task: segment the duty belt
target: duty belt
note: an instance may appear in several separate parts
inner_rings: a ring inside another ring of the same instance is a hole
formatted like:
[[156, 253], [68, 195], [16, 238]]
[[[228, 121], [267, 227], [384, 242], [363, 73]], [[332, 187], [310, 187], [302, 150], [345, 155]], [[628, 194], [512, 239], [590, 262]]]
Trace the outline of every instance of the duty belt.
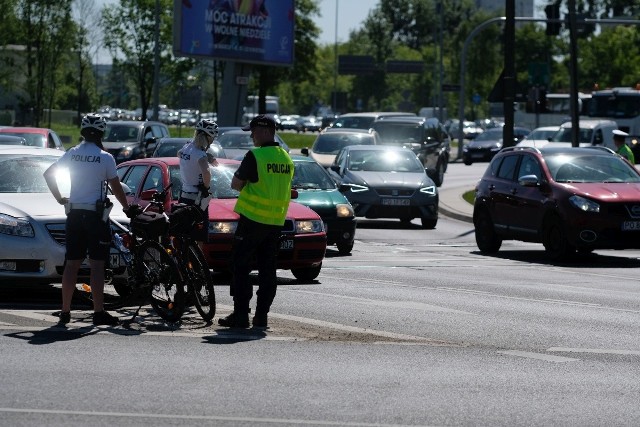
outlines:
[[191, 192], [181, 191], [180, 197], [192, 200], [196, 200], [199, 193], [200, 192]]
[[69, 209], [72, 210], [85, 210], [96, 211], [96, 207], [95, 203], [70, 203], [69, 205]]

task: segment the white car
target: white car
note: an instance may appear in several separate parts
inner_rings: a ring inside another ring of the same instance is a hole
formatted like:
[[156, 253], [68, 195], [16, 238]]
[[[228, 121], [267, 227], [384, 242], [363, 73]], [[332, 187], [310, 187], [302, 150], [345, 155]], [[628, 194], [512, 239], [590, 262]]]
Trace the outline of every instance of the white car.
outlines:
[[[44, 171], [58, 158], [63, 155], [63, 151], [53, 149], [16, 146], [0, 146], [0, 283], [32, 282], [37, 283], [59, 283], [64, 268], [65, 246], [65, 225], [66, 217], [64, 207], [58, 203], [50, 192], [43, 175]], [[122, 211], [122, 207], [113, 196], [109, 196], [114, 203], [111, 216], [128, 225], [128, 220]], [[69, 186], [69, 176], [62, 174], [57, 180], [63, 196], [68, 196]], [[81, 278], [89, 271], [82, 269]]]
[[537, 147], [539, 148], [549, 143], [549, 139], [555, 135], [560, 128], [560, 126], [545, 126], [536, 128], [524, 138], [516, 145], [520, 147]]

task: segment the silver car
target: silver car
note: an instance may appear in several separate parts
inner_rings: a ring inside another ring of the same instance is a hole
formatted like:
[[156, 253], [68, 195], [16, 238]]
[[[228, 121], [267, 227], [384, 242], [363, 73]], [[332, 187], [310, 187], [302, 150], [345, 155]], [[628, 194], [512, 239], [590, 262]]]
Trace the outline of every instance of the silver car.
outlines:
[[[65, 225], [66, 217], [64, 207], [57, 202], [50, 192], [42, 173], [65, 152], [53, 149], [17, 146], [0, 146], [0, 283], [26, 281], [36, 283], [60, 283], [63, 269], [65, 253]], [[62, 173], [57, 180], [63, 196], [69, 196], [69, 176]], [[109, 196], [115, 205], [111, 215], [120, 221], [128, 221], [115, 197]], [[82, 269], [80, 276], [83, 277], [89, 270]]]

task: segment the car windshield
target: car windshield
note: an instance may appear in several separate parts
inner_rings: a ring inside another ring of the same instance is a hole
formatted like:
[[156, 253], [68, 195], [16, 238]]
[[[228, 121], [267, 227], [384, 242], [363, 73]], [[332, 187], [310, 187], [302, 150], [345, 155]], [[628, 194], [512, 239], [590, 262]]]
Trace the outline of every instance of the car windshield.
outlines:
[[218, 137], [218, 142], [223, 148], [238, 149], [250, 149], [254, 147], [254, 145], [249, 132], [242, 133], [224, 133]]
[[386, 143], [403, 142], [420, 142], [422, 139], [422, 127], [411, 124], [406, 125], [402, 124], [388, 123], [381, 122], [376, 124], [374, 128], [379, 134], [382, 141]]
[[105, 134], [103, 138], [103, 142], [138, 142], [138, 134], [139, 130], [138, 127], [130, 126], [118, 125], [114, 124], [112, 125], [108, 125], [106, 129]]
[[161, 143], [156, 149], [152, 157], [176, 157], [177, 153], [180, 148], [185, 145], [182, 143]]
[[322, 154], [329, 154], [336, 155], [342, 147], [353, 145], [372, 145], [374, 144], [372, 135], [367, 134], [352, 133], [354, 134], [324, 134], [317, 137], [312, 149], [315, 153]]
[[412, 151], [384, 150], [355, 150], [350, 152], [348, 169], [355, 171], [395, 172], [424, 172], [424, 169], [417, 157]]
[[[49, 193], [49, 189], [43, 175], [44, 171], [54, 162], [59, 158], [52, 156], [35, 156], [32, 154], [4, 154], [0, 156], [0, 193]], [[70, 183], [68, 170], [62, 168], [56, 177], [60, 191], [63, 195], [69, 193]]]
[[604, 183], [627, 182], [636, 183], [640, 182], [640, 174], [620, 157], [616, 155], [607, 156], [597, 155], [593, 156], [587, 155], [574, 156], [567, 154], [560, 154], [545, 157], [550, 173], [555, 181], [561, 183]]
[[[550, 139], [551, 142], [563, 142], [571, 144], [572, 142], [571, 127], [559, 129]], [[579, 143], [591, 143], [593, 130], [591, 129], [579, 128]]]
[[331, 190], [337, 187], [326, 171], [321, 165], [315, 162], [305, 162], [295, 162], [294, 173], [292, 184], [292, 188], [304, 190]]
[[551, 137], [558, 131], [554, 130], [533, 130], [530, 134], [525, 137], [525, 139], [530, 140], [549, 140], [547, 139]]
[[45, 135], [32, 133], [15, 132], [11, 132], [5, 131], [4, 134], [7, 134], [21, 137], [25, 139], [27, 146], [40, 147], [42, 148], [47, 147], [47, 139]]
[[[220, 164], [216, 167], [210, 166], [212, 176], [210, 184], [210, 188], [214, 198], [223, 199], [238, 198], [239, 192], [231, 188], [231, 183], [233, 176], [239, 165], [240, 164]], [[173, 199], [176, 200], [180, 197], [181, 183], [179, 165], [169, 167], [170, 173], [170, 180], [172, 184], [171, 190]]]
[[503, 135], [503, 130], [501, 129], [497, 129], [495, 130], [488, 130], [481, 133], [476, 136], [475, 141], [502, 141]]

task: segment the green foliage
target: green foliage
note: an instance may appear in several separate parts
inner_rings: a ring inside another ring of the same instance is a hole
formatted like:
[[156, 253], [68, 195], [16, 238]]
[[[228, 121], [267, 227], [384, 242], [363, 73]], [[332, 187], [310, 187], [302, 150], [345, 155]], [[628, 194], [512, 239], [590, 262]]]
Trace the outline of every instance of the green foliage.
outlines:
[[317, 133], [304, 133], [282, 132], [277, 133], [285, 142], [291, 149], [298, 149], [306, 147], [310, 148], [317, 137]]

